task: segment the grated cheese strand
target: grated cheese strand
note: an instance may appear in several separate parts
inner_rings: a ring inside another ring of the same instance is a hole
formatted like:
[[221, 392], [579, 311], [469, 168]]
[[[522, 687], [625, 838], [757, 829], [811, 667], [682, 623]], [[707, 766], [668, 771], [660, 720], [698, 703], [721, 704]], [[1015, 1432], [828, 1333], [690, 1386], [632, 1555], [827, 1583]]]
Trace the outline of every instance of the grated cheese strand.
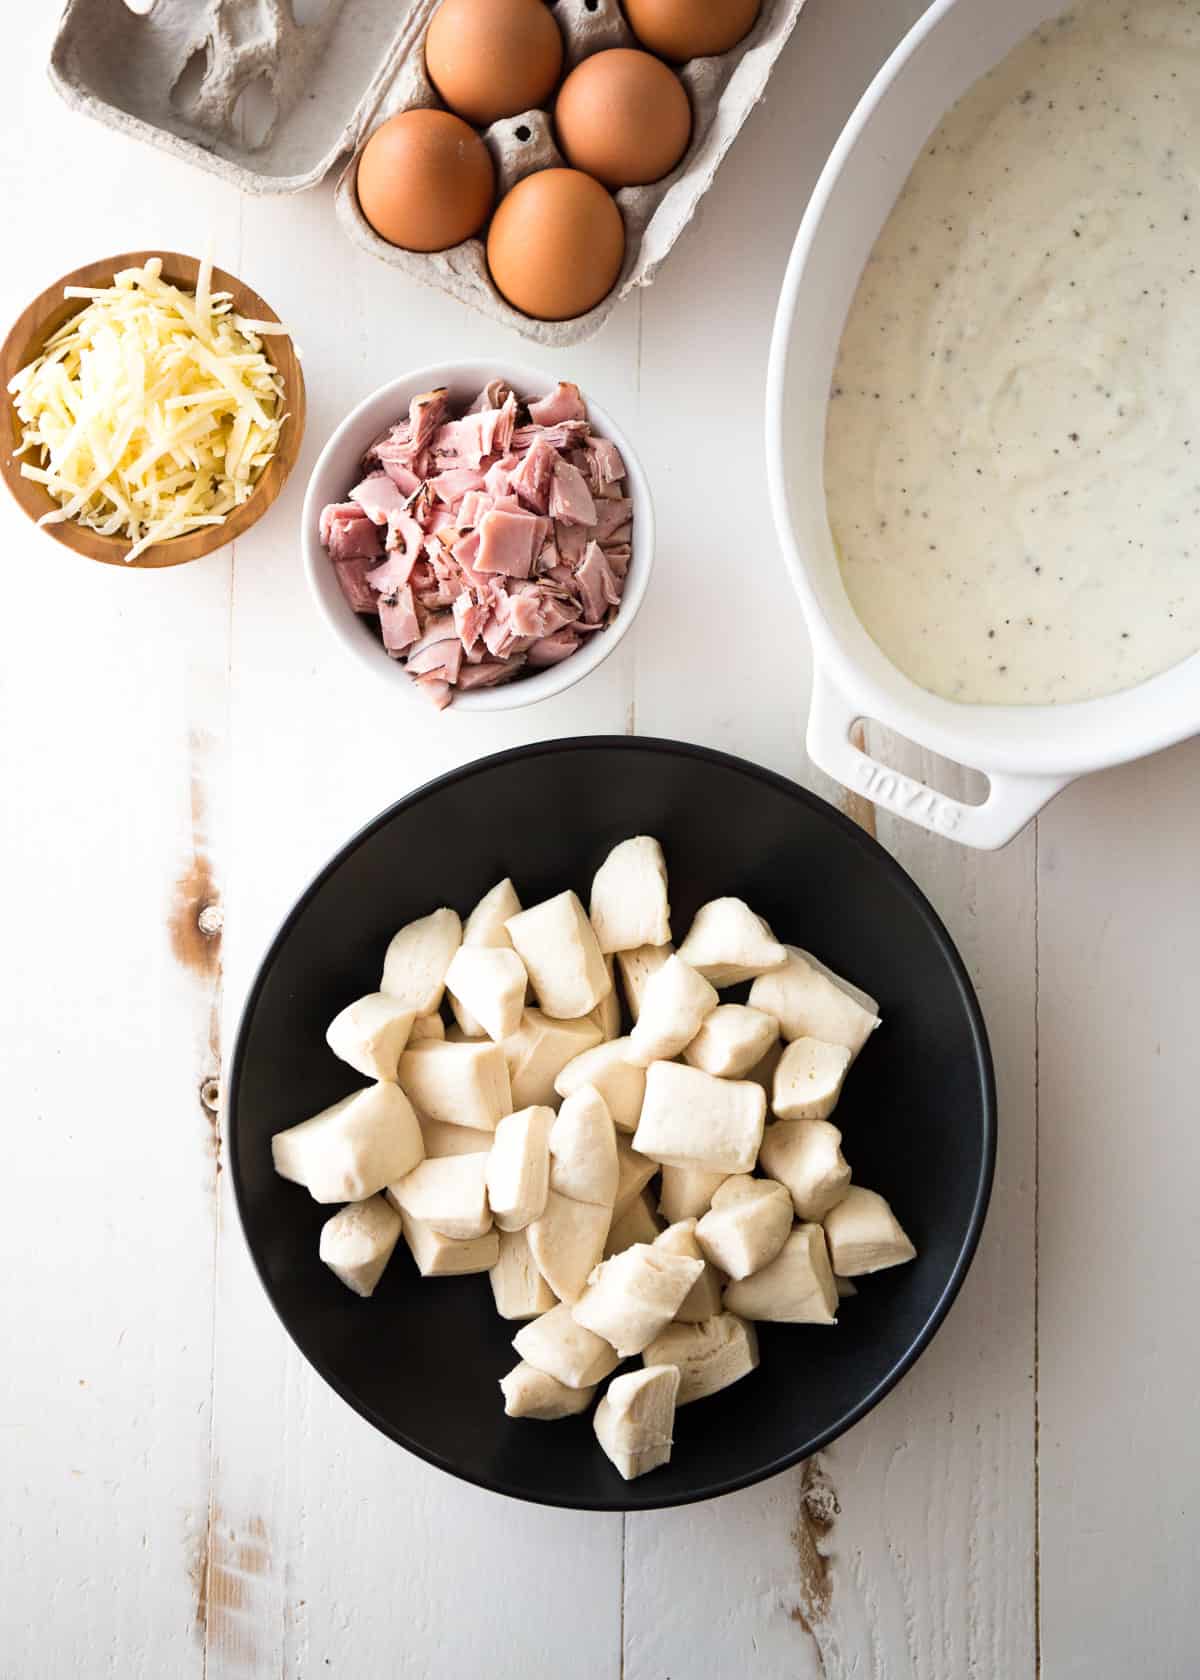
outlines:
[[261, 346], [264, 333], [285, 331], [279, 324], [250, 321], [233, 312], [231, 294], [212, 290], [212, 264], [206, 255], [192, 295], [161, 279], [161, 258], [116, 274], [109, 288], [66, 287], [63, 294], [86, 304], [48, 339], [41, 355], [15, 375], [8, 387], [22, 425], [21, 475], [44, 485], [60, 507], [42, 516], [41, 525], [74, 519], [98, 533], [128, 537], [127, 563], [155, 544], [222, 522], [246, 500], [276, 452], [285, 415], [283, 383]]

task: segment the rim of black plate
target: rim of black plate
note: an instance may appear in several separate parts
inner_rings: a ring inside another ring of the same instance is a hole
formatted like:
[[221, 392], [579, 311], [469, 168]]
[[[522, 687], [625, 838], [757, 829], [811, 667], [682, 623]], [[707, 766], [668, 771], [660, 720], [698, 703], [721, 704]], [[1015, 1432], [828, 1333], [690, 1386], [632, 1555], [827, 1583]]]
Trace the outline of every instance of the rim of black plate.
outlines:
[[[610, 1512], [664, 1509], [717, 1498], [760, 1483], [820, 1451], [865, 1417], [914, 1365], [944, 1321], [973, 1260], [983, 1228], [993, 1184], [997, 1142], [995, 1075], [988, 1037], [976, 993], [956, 947], [940, 917], [911, 877], [874, 838], [826, 801], [782, 775], [739, 757], [697, 744], [656, 737], [594, 735], [539, 742], [486, 755], [428, 781], [384, 809], [346, 841], [310, 881], [281, 922], [257, 968], [238, 1019], [225, 1110], [235, 1202], [240, 1223], [258, 1278], [281, 1325], [314, 1370], [356, 1413], [405, 1450], [463, 1481], [528, 1504], [568, 1509]], [[964, 1240], [947, 1281], [919, 1335], [879, 1382], [832, 1424], [789, 1452], [747, 1474], [666, 1497], [629, 1503], [624, 1488], [616, 1488], [612, 1499], [536, 1496], [504, 1480], [468, 1473], [451, 1460], [405, 1435], [352, 1393], [326, 1365], [308, 1351], [281, 1311], [256, 1241], [247, 1225], [238, 1150], [234, 1147], [240, 1083], [249, 1025], [267, 976], [295, 922], [337, 869], [366, 841], [398, 815], [447, 787], [487, 769], [530, 758], [575, 751], [614, 750], [685, 756], [720, 765], [764, 783], [807, 806], [840, 831], [844, 840], [870, 855], [874, 864], [891, 874], [925, 919], [952, 973], [964, 1003], [983, 1086], [983, 1164]]]

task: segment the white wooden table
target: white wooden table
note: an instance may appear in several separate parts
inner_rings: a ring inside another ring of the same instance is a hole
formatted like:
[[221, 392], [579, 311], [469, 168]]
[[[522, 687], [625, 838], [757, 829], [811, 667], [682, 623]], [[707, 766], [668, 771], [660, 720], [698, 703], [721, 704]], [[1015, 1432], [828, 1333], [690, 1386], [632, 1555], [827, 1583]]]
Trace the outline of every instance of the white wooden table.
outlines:
[[[0, 1673], [4, 1678], [316, 1676], [688, 1679], [698, 1676], [1159, 1680], [1196, 1675], [1200, 1506], [1195, 1391], [1200, 1365], [1199, 1083], [1200, 741], [1073, 788], [1002, 855], [972, 855], [880, 816], [879, 836], [927, 890], [958, 940], [983, 998], [998, 1067], [1002, 1127], [995, 1192], [980, 1255], [946, 1326], [917, 1368], [866, 1422], [809, 1465], [724, 1501], [630, 1520], [528, 1508], [454, 1482], [380, 1438], [317, 1380], [288, 1343], [252, 1273], [230, 1197], [214, 1096], [241, 999], [266, 940], [304, 882], [355, 827], [426, 777], [490, 750], [550, 736], [623, 730], [689, 738], [737, 752], [817, 786], [802, 749], [809, 652], [766, 509], [760, 438], [763, 377], [776, 292], [802, 203], [841, 121], [921, 0], [811, 0], [771, 86], [658, 283], [581, 350], [539, 360], [590, 388], [635, 436], [655, 487], [661, 534], [656, 579], [635, 633], [603, 670], [563, 701], [491, 720], [397, 714], [393, 730], [314, 614], [301, 578], [295, 537], [304, 479], [329, 428], [373, 385], [427, 359], [520, 352], [509, 335], [355, 252], [335, 228], [329, 191], [256, 201], [66, 112], [43, 76], [55, 6], [0, 5], [5, 318], [67, 267], [109, 252], [157, 245], [197, 252], [211, 231], [218, 260], [257, 287], [292, 325], [305, 354], [311, 413], [301, 465], [274, 514], [233, 550], [176, 571], [122, 574], [71, 559], [3, 505], [0, 829], [3, 847], [0, 1379]], [[712, 499], [714, 447], [738, 494]], [[222, 908], [223, 936], [200, 935], [197, 913]], [[738, 614], [707, 610], [733, 576]], [[349, 723], [366, 700], [374, 726]]]

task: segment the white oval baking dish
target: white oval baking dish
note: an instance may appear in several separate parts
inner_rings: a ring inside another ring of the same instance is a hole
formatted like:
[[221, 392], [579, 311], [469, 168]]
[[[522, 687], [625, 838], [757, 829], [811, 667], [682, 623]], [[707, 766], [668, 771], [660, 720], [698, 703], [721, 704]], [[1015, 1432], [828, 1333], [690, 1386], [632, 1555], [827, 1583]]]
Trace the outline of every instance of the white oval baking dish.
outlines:
[[[950, 702], [921, 689], [892, 665], [856, 618], [842, 583], [826, 515], [822, 468], [826, 407], [838, 345], [862, 268], [925, 139], [947, 108], [1040, 22], [1063, 11], [1063, 0], [936, 0], [872, 81], [822, 171], [798, 232], [777, 309], [767, 381], [766, 452], [773, 509], [785, 559], [804, 609], [813, 646], [814, 680], [806, 744], [811, 760], [835, 779], [916, 823], [972, 846], [991, 849], [1005, 844], [1064, 786], [1079, 775], [1152, 753], [1200, 731], [1200, 654], [1134, 688], [1097, 700], [1051, 707], [981, 706]], [[859, 718], [876, 719], [927, 749], [986, 774], [991, 786], [985, 803], [967, 806], [893, 771], [853, 745], [849, 730]]]

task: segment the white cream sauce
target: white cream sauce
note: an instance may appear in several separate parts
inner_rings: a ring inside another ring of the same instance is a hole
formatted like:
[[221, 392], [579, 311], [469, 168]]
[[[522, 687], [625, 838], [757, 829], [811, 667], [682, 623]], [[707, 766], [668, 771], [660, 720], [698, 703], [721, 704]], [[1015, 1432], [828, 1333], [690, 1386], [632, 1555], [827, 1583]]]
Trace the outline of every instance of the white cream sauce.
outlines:
[[1200, 5], [1194, 0], [1087, 0], [1072, 12], [1043, 26], [967, 93], [927, 142], [862, 274], [840, 349], [827, 422], [825, 477], [829, 515], [848, 592], [859, 618], [888, 657], [922, 687], [957, 701], [1037, 704], [1085, 699], [1125, 689], [1200, 649]]

